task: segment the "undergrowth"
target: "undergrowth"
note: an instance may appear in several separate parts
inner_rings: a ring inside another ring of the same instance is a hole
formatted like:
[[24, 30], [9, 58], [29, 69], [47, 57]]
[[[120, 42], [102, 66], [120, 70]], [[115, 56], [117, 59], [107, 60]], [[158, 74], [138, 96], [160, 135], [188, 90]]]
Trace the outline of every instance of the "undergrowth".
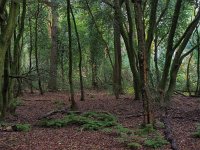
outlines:
[[60, 119], [44, 120], [40, 121], [39, 125], [46, 127], [55, 127], [59, 128], [60, 127], [64, 127], [68, 125], [77, 125], [81, 127], [82, 129], [87, 130], [99, 130], [107, 127], [111, 127], [117, 125], [117, 119], [113, 115], [104, 113], [92, 112], [87, 112], [80, 115], [74, 114], [73, 113], [66, 116], [62, 119]]
[[27, 132], [31, 130], [31, 125], [29, 124], [16, 124], [15, 127], [16, 127], [16, 131]]
[[164, 137], [159, 134], [155, 134], [157, 135], [153, 135], [155, 136], [150, 138], [146, 140], [145, 139], [144, 145], [151, 148], [159, 148], [163, 146], [168, 144], [168, 141], [167, 141], [163, 138]]
[[197, 127], [197, 131], [193, 133], [193, 136], [196, 138], [200, 138], [200, 124], [198, 124]]
[[69, 125], [75, 125], [79, 126], [81, 130], [90, 130], [95, 131], [100, 130], [106, 133], [115, 133], [116, 136], [119, 142], [124, 143], [128, 148], [133, 149], [140, 149], [143, 145], [147, 147], [154, 148], [158, 148], [168, 143], [158, 132], [151, 124], [142, 127], [136, 130], [130, 129], [125, 127], [118, 122], [116, 117], [113, 115], [108, 113], [100, 112], [85, 112], [87, 113], [80, 114], [76, 114], [72, 113], [68, 115], [61, 119], [51, 119], [41, 120], [39, 123], [40, 126], [45, 127], [51, 127], [56, 128], [65, 127]]

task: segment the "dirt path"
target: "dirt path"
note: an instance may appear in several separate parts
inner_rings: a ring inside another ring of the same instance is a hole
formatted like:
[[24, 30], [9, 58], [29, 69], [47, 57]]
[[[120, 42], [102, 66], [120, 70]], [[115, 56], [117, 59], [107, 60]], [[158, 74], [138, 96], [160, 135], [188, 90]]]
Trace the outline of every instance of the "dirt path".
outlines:
[[[98, 131], [80, 131], [77, 127], [73, 126], [65, 128], [58, 129], [40, 128], [33, 126], [32, 130], [26, 133], [20, 132], [0, 132], [0, 150], [125, 150], [127, 148], [117, 140], [115, 136]], [[119, 118], [119, 122], [123, 124], [125, 127], [136, 128], [142, 123], [142, 116], [140, 116], [142, 109], [142, 103], [138, 101], [134, 101], [130, 96], [122, 96], [119, 100], [115, 100], [114, 96], [109, 95], [104, 92], [97, 92], [92, 91], [86, 93], [86, 102], [78, 101], [79, 95], [76, 95], [76, 100], [78, 104], [79, 111], [106, 111], [115, 115]], [[196, 124], [200, 121], [200, 99], [194, 98], [188, 98], [180, 96], [175, 96], [172, 103], [172, 107], [170, 111], [172, 130], [180, 150], [200, 150], [200, 140], [191, 137], [191, 133], [195, 131]], [[6, 119], [11, 122], [24, 123], [29, 123], [33, 125], [37, 122], [39, 118], [50, 111], [62, 108], [65, 106], [69, 106], [68, 95], [62, 91], [57, 93], [47, 93], [43, 96], [39, 96], [38, 94], [26, 94], [22, 97], [23, 105], [16, 110], [17, 117], [10, 116]], [[139, 117], [130, 116], [134, 114]], [[162, 150], [170, 149], [168, 147]]]

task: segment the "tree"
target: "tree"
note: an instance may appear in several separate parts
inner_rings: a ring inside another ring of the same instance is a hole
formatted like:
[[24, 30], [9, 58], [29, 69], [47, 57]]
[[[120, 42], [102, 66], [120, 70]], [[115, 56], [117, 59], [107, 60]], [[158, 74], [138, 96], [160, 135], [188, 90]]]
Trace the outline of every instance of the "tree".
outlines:
[[70, 0], [67, 0], [67, 14], [68, 30], [69, 46], [69, 76], [68, 74], [69, 79], [70, 89], [70, 93], [71, 109], [75, 109], [76, 107], [76, 103], [74, 97], [74, 89], [73, 85], [72, 72], [73, 57], [72, 54], [72, 35], [71, 26], [70, 7], [71, 7]]
[[[9, 7], [9, 16], [3, 21], [7, 21], [7, 24], [5, 26], [1, 24], [0, 44], [0, 57], [1, 55], [0, 62], [0, 89], [2, 89], [2, 84], [4, 72], [4, 66], [6, 55], [6, 53], [10, 45], [10, 42], [16, 26], [17, 20], [18, 19], [16, 19], [19, 14], [19, 10], [20, 4], [14, 1], [12, 1], [10, 6]], [[5, 105], [7, 104], [3, 103], [3, 99], [2, 92], [0, 92], [0, 107], [1, 115], [2, 117], [5, 113]], [[6, 5], [8, 1], [4, 0], [5, 1], [1, 1], [1, 6], [3, 10], [6, 9]]]
[[[116, 8], [114, 11], [114, 26], [113, 24], [114, 32], [114, 50], [115, 60], [113, 72], [113, 90], [116, 97], [117, 98], [119, 98], [119, 94], [122, 93], [122, 87], [121, 78], [122, 80], [121, 71], [122, 62], [121, 49], [121, 42], [120, 27], [119, 23], [120, 21], [120, 17], [118, 11], [116, 11]], [[119, 5], [119, 1], [117, 0], [115, 1], [114, 2], [114, 6], [115, 8]]]
[[84, 101], [84, 90], [83, 83], [82, 68], [82, 51], [80, 41], [79, 35], [77, 27], [75, 18], [72, 7], [71, 6], [70, 4], [71, 15], [72, 13], [72, 18], [74, 23], [75, 31], [77, 39], [79, 54], [79, 66], [78, 64], [79, 68], [79, 72], [80, 84], [81, 97], [80, 100], [83, 101]]
[[52, 18], [51, 25], [51, 39], [52, 44], [51, 48], [50, 65], [50, 72], [49, 77], [48, 88], [52, 91], [56, 91], [57, 89], [57, 61], [58, 57], [57, 59], [58, 47], [58, 4], [55, 2], [51, 1], [51, 3], [49, 5], [51, 9], [51, 14]]

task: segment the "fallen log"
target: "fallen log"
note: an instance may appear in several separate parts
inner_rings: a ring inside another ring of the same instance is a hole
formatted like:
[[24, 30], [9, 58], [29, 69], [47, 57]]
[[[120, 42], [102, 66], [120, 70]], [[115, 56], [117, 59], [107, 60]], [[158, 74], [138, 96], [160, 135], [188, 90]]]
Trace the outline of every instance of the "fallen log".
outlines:
[[169, 119], [167, 115], [166, 115], [162, 117], [161, 120], [164, 124], [165, 126], [164, 135], [165, 133], [165, 138], [170, 142], [172, 150], [178, 150], [178, 148], [176, 142], [176, 141], [173, 137], [172, 131], [170, 125]]
[[81, 114], [83, 112], [77, 111], [71, 111], [65, 108], [63, 109], [55, 110], [51, 111], [44, 115], [38, 118], [39, 120], [48, 118], [49, 117], [59, 113], [62, 114], [69, 114], [73, 113], [77, 114]]

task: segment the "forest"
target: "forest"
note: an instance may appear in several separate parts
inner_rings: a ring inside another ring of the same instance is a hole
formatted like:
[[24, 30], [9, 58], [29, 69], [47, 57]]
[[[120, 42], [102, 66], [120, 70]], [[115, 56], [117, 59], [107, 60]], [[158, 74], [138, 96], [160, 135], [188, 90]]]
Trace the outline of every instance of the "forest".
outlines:
[[0, 0], [0, 137], [0, 150], [7, 150], [127, 150], [131, 149], [146, 150], [156, 149], [161, 150], [200, 150], [200, 0], [194, 0]]

